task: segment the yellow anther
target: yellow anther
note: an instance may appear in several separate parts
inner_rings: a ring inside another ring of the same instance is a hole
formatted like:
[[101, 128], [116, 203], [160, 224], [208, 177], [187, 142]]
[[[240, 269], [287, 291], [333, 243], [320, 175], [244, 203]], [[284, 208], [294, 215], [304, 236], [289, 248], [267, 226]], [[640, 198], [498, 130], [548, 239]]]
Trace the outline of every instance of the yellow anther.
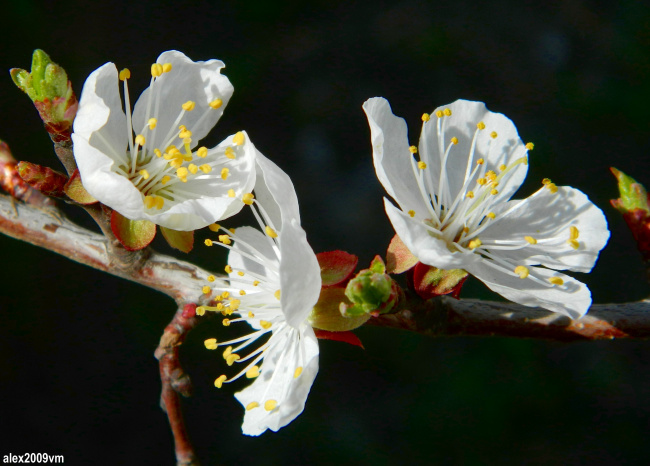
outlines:
[[[184, 139], [186, 139], [191, 138], [192, 134], [193, 133], [189, 130], [183, 130], [179, 132], [179, 138]], [[184, 141], [183, 141], [184, 143], [186, 142]]]
[[225, 375], [221, 375], [221, 376], [217, 378], [214, 382], [214, 386], [219, 389], [222, 388], [223, 383], [227, 380], [227, 376]]
[[227, 147], [225, 150], [224, 154], [227, 158], [231, 159], [235, 159], [236, 157], [236, 156], [232, 147]]
[[579, 236], [579, 231], [577, 227], [573, 226], [571, 226], [570, 229], [570, 239], [574, 240], [578, 238]]
[[418, 168], [422, 170], [426, 169], [427, 168], [427, 164], [425, 162], [421, 161], [420, 160], [417, 164]]
[[241, 132], [236, 133], [233, 138], [233, 144], [238, 145], [238, 146], [243, 144], [245, 141], [245, 137], [244, 133], [240, 131]]
[[277, 238], [278, 236], [277, 232], [267, 225], [265, 228], [265, 231], [268, 236], [272, 238]]
[[229, 235], [225, 234], [223, 235], [219, 235], [219, 237], [218, 238], [221, 243], [228, 245], [230, 245], [232, 242]]
[[482, 165], [484, 164], [484, 160], [485, 159], [481, 158], [477, 160], [477, 165]]
[[196, 155], [201, 158], [205, 158], [208, 154], [208, 150], [207, 147], [201, 147], [196, 151]]
[[515, 272], [518, 276], [519, 274], [519, 278], [524, 279], [528, 277], [529, 275], [529, 269], [526, 267], [522, 265], [515, 267], [514, 273]]
[[451, 143], [455, 145], [458, 144], [458, 138], [456, 137], [452, 137], [451, 139]]
[[507, 168], [505, 164], [503, 164], [498, 167], [500, 171], [504, 171]]
[[497, 176], [495, 172], [493, 170], [489, 170], [486, 174], [486, 178], [492, 181], [496, 180]]
[[490, 133], [491, 138], [496, 139], [498, 135], [497, 132], [494, 131]]
[[213, 275], [209, 275], [207, 278], [207, 281], [210, 282], [214, 282], [216, 279], [217, 278]]
[[480, 131], [481, 130], [485, 129], [486, 126], [485, 126], [484, 122], [480, 121], [482, 122], [477, 123], [477, 127]]
[[218, 98], [209, 103], [209, 106], [214, 109], [217, 109], [221, 107], [223, 103], [222, 99]]
[[220, 228], [220, 225], [215, 223], [214, 224], [210, 224], [208, 227], [210, 231], [214, 232], [218, 232]]
[[182, 104], [182, 109], [188, 112], [192, 111], [195, 107], [195, 102], [190, 100]]
[[572, 248], [576, 250], [579, 249], [580, 245], [580, 243], [575, 239], [570, 239], [566, 241]]
[[185, 167], [179, 167], [176, 172], [177, 177], [183, 182], [187, 182], [187, 177], [189, 173], [188, 169]]
[[230, 326], [230, 320], [226, 318], [222, 320], [222, 325], [225, 326]]
[[249, 369], [248, 369], [245, 375], [246, 375], [246, 377], [250, 379], [258, 377], [260, 375], [259, 368], [256, 364]]
[[151, 65], [151, 73], [152, 77], [156, 78], [160, 76], [163, 72], [163, 66], [157, 63], [155, 63]]
[[447, 108], [443, 110], [444, 115], [447, 116], [451, 116], [452, 114], [451, 110], [448, 108]]
[[248, 317], [250, 318], [254, 318], [255, 316], [255, 314], [251, 311], [248, 312]]
[[145, 180], [149, 179], [150, 176], [147, 170], [145, 169], [143, 169], [139, 171], [139, 173]]
[[259, 280], [255, 280], [252, 284], [254, 287], [258, 286], [261, 282]]
[[469, 231], [469, 229], [466, 225], [465, 228], [464, 226], [462, 230], [463, 232], [463, 233], [467, 234]]
[[205, 245], [209, 247], [213, 245], [213, 241], [210, 239], [206, 239], [204, 242]]
[[155, 207], [157, 210], [161, 210], [164, 206], [164, 198], [160, 197], [161, 196], [156, 196], [155, 199]]
[[497, 216], [492, 212], [489, 212], [486, 216], [491, 219], [493, 219]]
[[172, 69], [172, 64], [170, 63], [166, 63], [162, 65], [162, 69], [163, 73], [167, 73], [171, 71]]
[[234, 189], [229, 189], [227, 193], [228, 197], [232, 198], [236, 197], [236, 193], [235, 193]]
[[208, 294], [212, 291], [210, 286], [205, 285], [205, 286], [202, 287], [202, 291], [204, 294]]
[[155, 203], [155, 200], [153, 196], [145, 196], [144, 200], [144, 204], [146, 208], [150, 208], [154, 207]]
[[136, 136], [135, 141], [136, 144], [142, 146], [144, 146], [146, 141], [144, 136], [140, 134]]
[[296, 368], [294, 372], [294, 379], [299, 377], [301, 375], [303, 371], [303, 367], [301, 366], [300, 366]]
[[246, 274], [242, 271], [238, 271], [237, 273], [239, 276], [243, 276]]
[[477, 180], [477, 184], [481, 185], [481, 186], [486, 184], [487, 182], [488, 181], [484, 178], [480, 178], [478, 179]]
[[150, 130], [152, 130], [156, 127], [157, 123], [157, 119], [155, 118], [150, 118], [147, 124]]
[[156, 149], [158, 148], [154, 149], [154, 151], [153, 151], [155, 155], [159, 158], [162, 156], [162, 152], [158, 149]]
[[242, 289], [242, 290], [239, 291], [239, 295], [243, 296], [246, 295], [246, 291]]
[[226, 362], [228, 366], [232, 366], [234, 363], [236, 361], [242, 358], [237, 354], [233, 354], [235, 353], [231, 354], [226, 358]]
[[164, 185], [170, 181], [171, 179], [172, 178], [168, 175], [164, 175], [161, 180], [161, 183]]
[[415, 212], [414, 210], [410, 210], [409, 209], [408, 214], [410, 217], [414, 217], [415, 216]]
[[204, 342], [205, 347], [210, 350], [214, 350], [218, 348], [217, 339], [215, 338], [209, 338], [211, 339], [206, 339]]
[[180, 124], [182, 125], [178, 125], [180, 126], [178, 127], [180, 131], [184, 131], [188, 129], [187, 128], [186, 125]]
[[468, 245], [468, 246], [470, 249], [474, 249], [482, 245], [482, 241], [478, 238], [471, 240]]
[[530, 142], [525, 145], [526, 149], [530, 151], [534, 149], [534, 144], [531, 142]]
[[524, 238], [529, 244], [533, 245], [537, 244], [537, 240], [534, 238], [530, 236], [525, 236]]
[[430, 119], [430, 115], [427, 113], [423, 113], [421, 118], [423, 122], [428, 122]]
[[466, 197], [470, 198], [474, 198], [474, 192], [472, 191], [468, 191], [466, 195]]
[[196, 314], [200, 316], [203, 316], [205, 314], [206, 308], [202, 306], [200, 306], [196, 308]]
[[[199, 168], [203, 173], [207, 174], [211, 172], [212, 171], [212, 167], [208, 164], [203, 164], [199, 166]], [[233, 197], [235, 196], [230, 196]]]
[[490, 194], [493, 195], [497, 195], [499, 191], [496, 189], [491, 189]]
[[124, 81], [127, 79], [130, 79], [131, 75], [131, 73], [129, 69], [127, 68], [125, 68], [119, 72], [119, 80]]
[[230, 299], [229, 304], [230, 309], [234, 310], [238, 309], [241, 303], [242, 302], [238, 299]]
[[558, 189], [556, 185], [553, 183], [548, 183], [546, 186], [546, 188], [548, 188], [550, 192], [554, 194], [557, 193]]
[[409, 147], [409, 151], [413, 154], [417, 153], [418, 150], [416, 146], [413, 145]]
[[[242, 197], [242, 202], [247, 205], [252, 205], [253, 203], [254, 195], [251, 193], [245, 193]], [[230, 197], [230, 193], [229, 191], [229, 195]]]
[[187, 168], [188, 170], [191, 174], [195, 174], [198, 172], [199, 168], [194, 164], [189, 164]]
[[264, 407], [266, 411], [270, 411], [274, 410], [277, 406], [277, 401], [275, 400], [267, 400], [264, 405]]
[[272, 323], [268, 321], [262, 320], [260, 320], [260, 326], [265, 329], [269, 329], [272, 325]]
[[558, 277], [551, 277], [547, 280], [554, 285], [558, 285], [559, 286], [564, 284], [564, 282], [562, 278]]
[[247, 403], [246, 410], [248, 411], [256, 408], [259, 407], [259, 403], [257, 402], [252, 402], [248, 404]]
[[437, 113], [435, 113], [438, 118], [442, 118], [444, 114], [443, 111], [439, 110], [437, 111], [435, 112]]
[[545, 185], [547, 185], [551, 183], [551, 180], [549, 178], [545, 178], [542, 180], [542, 184]]
[[231, 266], [230, 265], [226, 265], [224, 269], [226, 273], [230, 273], [229, 274], [233, 272], [233, 270]]
[[281, 290], [279, 289], [275, 291], [274, 296], [277, 300], [280, 300], [281, 296]]
[[228, 178], [229, 174], [229, 169], [225, 167], [221, 169], [221, 177], [224, 181], [225, 180]]

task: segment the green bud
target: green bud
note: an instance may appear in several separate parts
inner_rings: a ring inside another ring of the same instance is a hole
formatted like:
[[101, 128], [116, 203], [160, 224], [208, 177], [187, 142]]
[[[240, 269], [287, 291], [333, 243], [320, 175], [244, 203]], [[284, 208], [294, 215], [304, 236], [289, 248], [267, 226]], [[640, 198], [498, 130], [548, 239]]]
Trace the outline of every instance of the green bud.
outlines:
[[349, 306], [344, 303], [341, 306], [341, 312], [344, 316], [351, 317], [355, 317], [365, 315], [376, 312], [379, 313], [387, 313], [393, 308], [399, 297], [399, 288], [395, 282], [385, 273], [386, 269], [385, 264], [378, 255], [372, 262], [369, 269], [362, 270], [354, 278], [349, 281], [345, 291], [346, 296], [353, 305]]
[[613, 167], [609, 168], [618, 181], [618, 186], [621, 198], [611, 201], [612, 205], [622, 213], [630, 212], [636, 209], [640, 209], [650, 214], [650, 207], [648, 203], [648, 196], [644, 187], [631, 177]]
[[343, 316], [340, 310], [342, 305], [347, 306], [351, 305], [350, 301], [346, 298], [344, 289], [337, 287], [322, 287], [318, 302], [314, 307], [308, 319], [311, 326], [318, 329], [339, 332], [352, 330], [361, 326], [371, 317], [369, 313], [353, 317], [347, 317]]

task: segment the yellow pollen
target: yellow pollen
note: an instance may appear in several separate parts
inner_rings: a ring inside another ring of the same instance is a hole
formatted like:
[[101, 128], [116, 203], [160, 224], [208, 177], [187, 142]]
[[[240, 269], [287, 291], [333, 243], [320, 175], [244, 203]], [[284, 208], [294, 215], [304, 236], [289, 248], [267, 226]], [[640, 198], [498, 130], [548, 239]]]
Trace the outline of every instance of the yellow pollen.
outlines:
[[129, 69], [127, 68], [125, 68], [119, 72], [119, 80], [124, 81], [131, 78], [131, 73]]
[[164, 198], [160, 197], [161, 196], [156, 196], [155, 201], [155, 206], [157, 210], [161, 210], [163, 208], [164, 204]]
[[209, 294], [211, 291], [211, 287], [206, 285], [202, 287], [202, 292], [205, 294]]
[[227, 359], [226, 357], [226, 362], [228, 366], [232, 366], [234, 362], [242, 358], [238, 355], [233, 353], [234, 354], [229, 355]]
[[451, 116], [452, 114], [451, 110], [448, 108], [447, 108], [443, 110], [444, 115], [447, 116]]
[[542, 180], [542, 184], [545, 185], [547, 185], [551, 183], [551, 180], [549, 178], [545, 178]]
[[217, 340], [214, 338], [209, 338], [211, 339], [206, 339], [204, 342], [205, 347], [210, 350], [214, 350], [218, 348]]
[[162, 152], [158, 149], [156, 149], [158, 148], [154, 149], [154, 153], [159, 159], [162, 156]]
[[525, 236], [524, 238], [529, 244], [533, 245], [537, 244], [537, 240], [534, 238], [530, 236]]
[[230, 309], [234, 310], [238, 309], [241, 303], [242, 302], [238, 299], [231, 299], [229, 303]]
[[482, 241], [480, 239], [476, 238], [476, 239], [471, 240], [468, 245], [468, 246], [470, 249], [474, 249], [482, 245]]
[[155, 118], [150, 118], [147, 124], [150, 130], [152, 130], [156, 127], [157, 123], [157, 119]]
[[278, 236], [277, 232], [267, 225], [265, 228], [265, 231], [268, 236], [272, 238], [277, 238]]
[[221, 177], [224, 181], [225, 180], [228, 178], [229, 173], [229, 169], [225, 167], [221, 169]]
[[486, 216], [490, 218], [491, 219], [493, 219], [497, 216], [492, 212], [491, 212], [486, 215]]
[[573, 226], [571, 226], [570, 229], [570, 239], [574, 240], [578, 238], [579, 236], [579, 231], [577, 227]]
[[236, 197], [236, 193], [235, 193], [234, 189], [229, 189], [227, 193], [228, 197], [232, 198]]
[[413, 154], [417, 153], [417, 147], [413, 145], [409, 147], [409, 151]]
[[477, 180], [477, 184], [481, 185], [481, 186], [486, 184], [487, 182], [488, 181], [484, 178], [480, 178], [478, 179]]
[[462, 229], [463, 233], [467, 234], [469, 232], [469, 228], [466, 226]]
[[245, 373], [246, 377], [250, 379], [258, 377], [260, 375], [259, 368], [256, 364], [255, 366], [253, 366]]
[[253, 286], [258, 286], [260, 283], [260, 281], [256, 280], [253, 282]]
[[507, 168], [505, 164], [503, 164], [499, 166], [499, 170], [502, 171], [503, 171]]
[[480, 131], [481, 130], [485, 129], [485, 125], [484, 122], [480, 121], [482, 122], [477, 123], [477, 127]]
[[161, 182], [164, 185], [170, 181], [171, 179], [172, 178], [168, 175], [166, 175], [162, 177]]
[[135, 142], [137, 145], [144, 146], [146, 141], [144, 136], [140, 134], [141, 135], [137, 135], [135, 139]]
[[151, 73], [152, 77], [156, 78], [160, 76], [163, 72], [163, 66], [157, 63], [155, 63], [151, 65]]
[[247, 403], [246, 410], [249, 411], [258, 407], [259, 407], [259, 403], [257, 402], [252, 402], [248, 404]]
[[267, 400], [264, 405], [264, 409], [269, 412], [273, 410], [277, 407], [277, 401], [275, 400]]
[[528, 277], [529, 275], [529, 269], [526, 267], [522, 265], [515, 267], [514, 273], [515, 272], [518, 276], [519, 274], [519, 278], [524, 279]]
[[228, 245], [230, 245], [232, 242], [229, 235], [225, 234], [223, 235], [219, 235], [219, 237], [218, 238], [221, 243]]
[[496, 139], [498, 135], [496, 131], [495, 133], [494, 131], [490, 133], [490, 136], [494, 139]]
[[233, 270], [231, 266], [230, 265], [226, 265], [224, 269], [226, 273], [230, 273], [229, 274], [233, 272]]
[[550, 192], [554, 194], [557, 193], [558, 189], [556, 185], [553, 183], [548, 183], [546, 186], [546, 188], [548, 188]]
[[205, 158], [208, 154], [208, 150], [207, 147], [201, 147], [196, 151], [196, 155], [201, 158]]
[[496, 173], [492, 170], [489, 170], [486, 174], [486, 178], [490, 180], [490, 181], [494, 181], [497, 177]]
[[240, 131], [241, 132], [236, 133], [233, 138], [233, 144], [238, 145], [238, 146], [243, 144], [245, 141], [245, 137], [244, 133]]
[[[191, 138], [192, 134], [193, 133], [189, 130], [183, 130], [179, 132], [179, 138], [184, 139], [184, 140], [187, 139]], [[183, 141], [184, 143], [186, 142], [184, 141]], [[189, 144], [189, 141], [188, 142]]]
[[455, 145], [458, 144], [458, 139], [456, 137], [452, 137], [451, 139], [451, 143]]
[[477, 164], [479, 165], [483, 165], [484, 164], [484, 160], [485, 159], [481, 158], [477, 160]]
[[213, 275], [209, 275], [207, 278], [207, 281], [210, 282], [214, 282], [216, 279], [217, 278]]
[[[207, 174], [211, 172], [212, 171], [212, 167], [208, 164], [203, 164], [199, 166], [199, 168], [203, 173]], [[233, 197], [235, 196], [230, 196]]]
[[262, 320], [260, 320], [260, 326], [265, 329], [269, 329], [272, 325], [272, 323], [268, 321]]
[[213, 232], [218, 232], [220, 228], [220, 225], [215, 223], [208, 226], [209, 230]]
[[428, 122], [430, 119], [430, 115], [427, 113], [423, 113], [421, 118], [423, 122]]
[[558, 285], [559, 286], [564, 284], [564, 282], [562, 278], [558, 277], [551, 277], [547, 280], [554, 285]]
[[438, 118], [442, 118], [444, 114], [443, 115], [443, 111], [439, 110], [437, 111], [435, 112], [437, 113], [435, 113]]
[[580, 245], [580, 244], [577, 240], [573, 239], [569, 239], [568, 241], [567, 239], [567, 243], [575, 250], [579, 249]]
[[250, 318], [254, 318], [255, 316], [255, 314], [251, 311], [248, 312], [248, 317]]
[[242, 271], [238, 271], [237, 273], [239, 276], [243, 276], [246, 274]]
[[415, 212], [414, 210], [410, 210], [409, 209], [408, 214], [410, 217], [414, 217], [415, 216]]
[[224, 152], [224, 154], [227, 158], [231, 159], [235, 159], [236, 157], [236, 156], [232, 147], [227, 147]]
[[426, 163], [422, 161], [419, 161], [417, 164], [418, 168], [422, 170], [426, 169], [427, 167]]
[[[242, 198], [242, 202], [247, 205], [252, 205], [253, 203], [254, 195], [251, 193], [245, 193]], [[229, 191], [229, 195], [230, 197], [230, 193]]]
[[530, 142], [525, 145], [526, 149], [530, 151], [534, 149], [534, 144], [531, 142]]
[[166, 63], [162, 65], [163, 71], [163, 73], [167, 73], [171, 71], [172, 69], [172, 64], [170, 63]]
[[186, 125], [181, 124], [180, 126], [179, 124], [179, 129], [180, 131], [184, 131], [188, 129], [187, 128]]
[[491, 189], [490, 194], [493, 195], [497, 195], [499, 191], [496, 189]]
[[206, 239], [204, 242], [205, 245], [209, 247], [213, 245], [213, 241], [210, 239]]
[[227, 380], [227, 376], [225, 375], [221, 375], [221, 376], [217, 378], [214, 382], [214, 386], [219, 389], [222, 388], [223, 383]]
[[303, 367], [300, 366], [296, 368], [294, 372], [294, 379], [299, 377], [302, 373], [303, 371]]
[[223, 354], [223, 358], [226, 359], [232, 352], [233, 347], [232, 346], [228, 346], [224, 351]]
[[192, 111], [195, 107], [196, 103], [192, 101], [188, 101], [183, 104], [182, 105], [182, 109], [188, 112]]
[[177, 169], [176, 173], [177, 177], [181, 179], [182, 182], [187, 182], [187, 177], [189, 173], [187, 168], [185, 167], [181, 167]]
[[198, 171], [198, 167], [194, 164], [189, 164], [187, 168], [190, 173], [192, 174], [196, 174]]
[[468, 193], [467, 191], [466, 197], [470, 198], [474, 198], [474, 193], [473, 191], [469, 191]]
[[217, 109], [221, 107], [223, 103], [222, 100], [223, 99], [217, 98], [209, 103], [209, 106], [213, 109]]
[[278, 300], [280, 300], [281, 296], [281, 290], [279, 289], [274, 293], [274, 297]]
[[222, 324], [224, 326], [230, 326], [230, 320], [226, 318], [227, 319], [223, 319]]
[[146, 208], [153, 208], [155, 204], [155, 201], [153, 196], [145, 196], [144, 200], [144, 204]]
[[139, 171], [139, 173], [145, 180], [149, 179], [150, 176], [147, 170], [145, 169], [143, 169]]
[[244, 291], [243, 289], [239, 291], [239, 295], [243, 296], [246, 295], [245, 289]]
[[205, 314], [206, 308], [202, 306], [200, 306], [196, 308], [196, 314], [200, 316], [203, 316]]

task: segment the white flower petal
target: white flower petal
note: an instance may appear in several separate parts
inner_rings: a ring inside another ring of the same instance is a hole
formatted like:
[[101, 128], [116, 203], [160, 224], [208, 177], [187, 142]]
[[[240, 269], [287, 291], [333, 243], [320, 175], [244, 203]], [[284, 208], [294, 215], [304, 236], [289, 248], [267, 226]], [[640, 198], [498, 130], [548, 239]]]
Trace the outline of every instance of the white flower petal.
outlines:
[[472, 263], [466, 270], [484, 283], [492, 290], [500, 294], [507, 299], [525, 306], [540, 307], [562, 314], [573, 319], [578, 319], [587, 312], [591, 304], [591, 294], [586, 285], [565, 274], [540, 267], [530, 267], [530, 273], [546, 281], [551, 277], [557, 277], [563, 280], [564, 285], [547, 287], [528, 278], [522, 279], [517, 276], [513, 276], [492, 267], [486, 264], [487, 260]]
[[257, 178], [255, 186], [255, 195], [258, 201], [264, 208], [269, 217], [274, 228], [281, 229], [284, 223], [289, 224], [294, 219], [300, 222], [300, 218], [298, 201], [293, 184], [287, 174], [274, 163], [258, 151], [256, 160], [257, 164]]
[[[207, 135], [220, 118], [234, 90], [229, 80], [220, 71], [225, 65], [219, 60], [200, 61], [194, 62], [181, 52], [175, 51], [168, 51], [161, 54], [156, 61], [160, 64], [172, 63], [172, 70], [156, 79], [153, 84], [142, 93], [135, 106], [133, 114], [133, 126], [136, 133], [140, 131], [151, 117], [157, 118], [157, 125], [154, 130], [152, 145], [164, 151], [165, 138], [171, 130], [173, 134], [178, 135], [178, 124], [172, 127], [182, 110], [182, 105], [188, 101], [193, 101], [196, 105], [192, 111], [185, 113], [180, 122], [192, 132], [192, 148]], [[222, 100], [221, 108], [215, 109], [209, 108], [209, 103], [218, 98]], [[176, 137], [172, 143], [181, 146], [181, 141]], [[159, 100], [159, 112], [155, 114], [156, 100]], [[203, 117], [207, 112], [207, 117]]]
[[[240, 277], [237, 272], [241, 270], [265, 277], [270, 281], [277, 281], [278, 290], [280, 285], [277, 273], [267, 267], [263, 264], [269, 264], [277, 270], [279, 266], [276, 250], [274, 250], [268, 237], [255, 228], [244, 226], [236, 229], [235, 233], [236, 237], [233, 246], [228, 255], [228, 264], [233, 268], [233, 272], [229, 273], [229, 280], [233, 288], [240, 288], [250, 292], [257, 292], [261, 289], [252, 285], [249, 279]], [[255, 261], [241, 254], [240, 251], [259, 259], [259, 261]]]

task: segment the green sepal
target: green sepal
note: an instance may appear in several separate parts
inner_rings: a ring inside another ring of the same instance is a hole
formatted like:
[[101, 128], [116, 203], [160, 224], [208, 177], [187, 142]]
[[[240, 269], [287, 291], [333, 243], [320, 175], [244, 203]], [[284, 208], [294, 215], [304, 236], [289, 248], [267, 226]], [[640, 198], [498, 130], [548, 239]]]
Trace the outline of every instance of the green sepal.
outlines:
[[610, 167], [611, 171], [618, 180], [618, 186], [620, 195], [619, 199], [610, 201], [614, 207], [622, 213], [626, 213], [636, 209], [640, 209], [650, 214], [650, 207], [648, 201], [648, 195], [643, 185], [639, 183], [634, 179], [616, 168]]
[[71, 199], [79, 204], [86, 205], [98, 202], [92, 195], [88, 193], [82, 183], [78, 169], [76, 169], [65, 185], [64, 190], [65, 194]]
[[156, 224], [147, 220], [131, 220], [123, 216], [116, 211], [113, 211], [111, 217], [111, 229], [120, 243], [129, 251], [134, 251], [142, 249], [148, 246], [154, 239], [156, 232]]
[[179, 250], [185, 253], [189, 253], [192, 250], [194, 241], [194, 231], [179, 231], [160, 226], [160, 228], [164, 238], [171, 247]]

